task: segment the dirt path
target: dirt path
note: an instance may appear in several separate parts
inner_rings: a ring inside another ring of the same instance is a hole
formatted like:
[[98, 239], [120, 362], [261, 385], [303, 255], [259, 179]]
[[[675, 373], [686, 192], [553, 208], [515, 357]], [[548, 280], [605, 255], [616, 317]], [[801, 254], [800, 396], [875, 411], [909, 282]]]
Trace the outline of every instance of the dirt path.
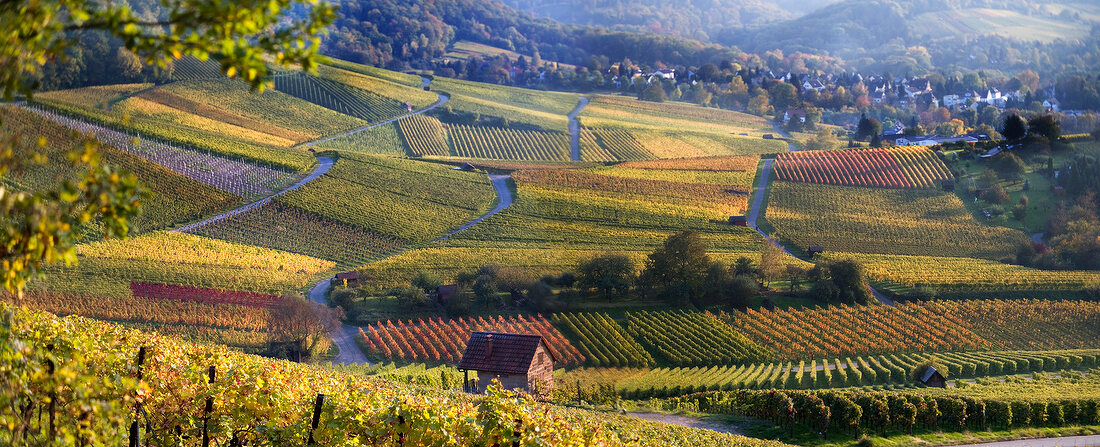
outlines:
[[175, 229], [170, 231], [185, 233], [210, 224], [254, 209], [268, 204], [275, 198], [288, 192], [295, 190], [316, 179], [323, 175], [330, 170], [333, 164], [333, 160], [328, 157], [318, 157], [318, 166], [307, 176], [295, 184], [274, 194], [265, 198], [217, 215]]
[[[331, 361], [335, 364], [341, 363], [348, 364], [371, 364], [355, 341], [359, 334], [360, 328], [352, 325], [342, 324], [340, 328], [330, 330], [330, 336], [340, 349], [340, 353]], [[490, 180], [498, 197], [497, 203], [492, 210], [457, 229], [435, 240], [444, 240], [457, 233], [467, 229], [481, 222], [485, 219], [509, 207], [513, 202], [513, 196], [508, 185], [509, 175], [489, 174]], [[309, 292], [309, 300], [328, 305], [325, 294], [332, 279], [330, 278], [322, 281], [312, 287]]]
[[[422, 114], [440, 106], [448, 101], [449, 97], [441, 94], [437, 94], [438, 98], [437, 102], [427, 107], [393, 118], [380, 122], [349, 130], [345, 132], [300, 144], [299, 147], [308, 147], [312, 146], [346, 136], [362, 132], [380, 126], [391, 123], [410, 116]], [[430, 79], [422, 77], [423, 81], [422, 88], [430, 83]]]
[[[764, 198], [767, 193], [767, 188], [774, 159], [764, 159], [762, 169], [755, 189], [750, 211], [746, 219], [749, 226], [789, 256], [800, 259], [784, 247], [779, 241], [772, 238], [758, 227], [758, 220], [762, 212], [767, 213], [763, 208], [763, 204]], [[869, 287], [872, 296], [882, 304], [890, 306], [894, 306], [895, 302], [883, 294], [873, 287]], [[793, 145], [788, 144], [792, 151], [795, 150]], [[779, 132], [778, 127], [775, 128]]]
[[1047, 438], [1014, 440], [956, 446], [954, 447], [1043, 447], [1100, 446], [1100, 435], [1086, 435], [1084, 436], [1074, 436]]
[[725, 424], [717, 421], [678, 415], [659, 413], [640, 413], [630, 412], [629, 415], [637, 418], [685, 427], [696, 428], [737, 435], [743, 435], [739, 427], [735, 425]]
[[513, 197], [510, 189], [508, 186], [509, 175], [489, 174], [490, 180], [498, 197], [497, 205], [487, 213], [460, 227], [436, 239], [437, 241], [449, 239], [450, 236], [465, 230], [481, 222], [487, 218], [509, 207], [513, 202]]
[[[351, 325], [341, 324], [340, 328], [330, 328], [330, 336], [339, 348], [339, 353], [332, 363], [336, 364], [340, 363], [347, 364], [363, 364], [372, 365], [355, 341], [355, 338], [359, 336], [359, 328]], [[330, 278], [322, 281], [315, 285], [309, 290], [308, 297], [311, 301], [321, 304], [328, 305], [325, 294], [328, 289], [332, 279]]]
[[571, 161], [580, 161], [579, 132], [579, 124], [577, 117], [581, 111], [585, 108], [589, 101], [588, 97], [580, 96], [578, 104], [574, 110], [568, 114], [569, 124], [569, 131], [571, 135]]

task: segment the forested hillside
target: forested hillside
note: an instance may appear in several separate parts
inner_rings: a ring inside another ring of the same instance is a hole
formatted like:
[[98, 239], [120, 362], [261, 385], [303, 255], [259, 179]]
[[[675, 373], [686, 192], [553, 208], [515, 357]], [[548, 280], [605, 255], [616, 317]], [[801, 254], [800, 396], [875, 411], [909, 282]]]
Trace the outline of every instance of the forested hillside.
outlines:
[[686, 37], [705, 41], [709, 40], [712, 33], [729, 29], [780, 21], [796, 17], [779, 2], [766, 0], [746, 0], [734, 2], [725, 2], [713, 0], [688, 0], [684, 1], [664, 0], [625, 1], [621, 0], [582, 1], [503, 0], [504, 3], [518, 10], [553, 19], [563, 23], [600, 26], [618, 30], [655, 33]]

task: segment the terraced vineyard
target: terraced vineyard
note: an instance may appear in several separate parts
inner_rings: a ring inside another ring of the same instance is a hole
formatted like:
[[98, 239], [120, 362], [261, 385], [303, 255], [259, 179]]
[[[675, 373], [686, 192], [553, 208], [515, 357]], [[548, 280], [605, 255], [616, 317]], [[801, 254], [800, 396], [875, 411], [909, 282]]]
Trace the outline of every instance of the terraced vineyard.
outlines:
[[365, 266], [362, 273], [381, 279], [378, 284], [388, 287], [403, 284], [420, 270], [437, 274], [445, 281], [457, 274], [491, 262], [522, 267], [538, 274], [557, 274], [575, 268], [579, 261], [608, 250], [620, 251], [631, 257], [640, 268], [645, 255], [661, 244], [670, 235], [688, 228], [699, 230], [710, 247], [709, 252], [713, 259], [731, 262], [742, 255], [758, 259], [763, 240], [754, 230], [726, 224], [729, 215], [743, 213], [746, 196], [728, 191], [740, 187], [692, 182], [702, 179], [720, 183], [748, 176], [743, 173], [687, 171], [669, 174], [681, 181], [634, 179], [635, 170], [612, 167], [589, 170], [571, 169], [547, 169], [515, 172], [512, 176], [517, 185], [516, 201], [508, 209], [445, 241], [432, 243]]
[[431, 240], [486, 212], [496, 198], [487, 177], [483, 173], [457, 171], [448, 166], [393, 158], [349, 154], [341, 156], [332, 169], [320, 178], [277, 199], [281, 203], [297, 207], [334, 221], [341, 222], [402, 240], [417, 243]]
[[450, 149], [448, 145], [445, 132], [442, 124], [438, 119], [421, 115], [414, 115], [397, 121], [398, 127], [412, 155], [417, 156], [433, 155], [442, 156], [450, 155]]
[[484, 126], [470, 126], [451, 124], [448, 131], [454, 148], [455, 155], [461, 157], [495, 159], [524, 160], [569, 160], [570, 145], [568, 134], [561, 132], [510, 129]]
[[865, 188], [785, 182], [772, 184], [765, 216], [774, 227], [778, 236], [804, 248], [813, 245], [821, 245], [828, 251], [832, 250], [863, 253], [999, 258], [1014, 252], [1015, 248], [1029, 239], [1024, 233], [1006, 228], [987, 226], [977, 222], [955, 194], [937, 191]]
[[401, 103], [374, 93], [324, 78], [320, 78], [296, 72], [292, 72], [274, 76], [276, 90], [331, 110], [369, 122], [382, 121], [402, 115], [408, 112], [407, 108]]
[[323, 64], [318, 67], [317, 77], [324, 80], [334, 81], [340, 84], [384, 98], [402, 105], [409, 104], [415, 109], [424, 108], [438, 101], [437, 94], [417, 88], [421, 83], [420, 76], [400, 74], [354, 64], [341, 63], [331, 65]]
[[1096, 318], [1100, 318], [1100, 305], [1094, 302], [1074, 301], [1035, 301], [967, 300], [901, 303], [894, 307], [831, 306], [823, 309], [773, 311], [753, 310], [720, 315], [722, 319], [761, 345], [778, 353], [780, 358], [796, 360], [847, 355], [885, 354], [903, 352], [968, 351], [992, 349], [1059, 349], [1100, 347], [1100, 327], [1091, 327]]
[[607, 153], [611, 157], [604, 157], [592, 158], [596, 160], [641, 160], [652, 158], [652, 154], [646, 149], [645, 145], [640, 142], [630, 133], [620, 129], [610, 128], [598, 129], [587, 129], [594, 137], [594, 141], [585, 146], [591, 148], [589, 152], [601, 150]]
[[618, 323], [606, 314], [588, 313], [554, 314], [553, 321], [576, 341], [578, 348], [585, 359], [587, 365], [594, 366], [620, 367], [639, 366], [649, 366], [654, 364], [653, 358], [644, 348], [625, 333]]
[[366, 125], [365, 121], [318, 106], [278, 91], [268, 90], [262, 93], [251, 92], [243, 83], [225, 79], [172, 83], [142, 94], [147, 100], [152, 95], [159, 95], [166, 98], [172, 106], [193, 114], [204, 116], [223, 122], [286, 138], [298, 143]]
[[461, 318], [445, 322], [441, 320], [422, 320], [394, 323], [390, 321], [381, 322], [361, 331], [361, 337], [368, 353], [378, 359], [410, 361], [424, 361], [457, 363], [461, 357], [471, 333], [477, 331], [507, 332], [542, 335], [553, 355], [557, 359], [556, 364], [569, 367], [584, 362], [584, 356], [555, 328], [543, 317], [520, 317]]
[[404, 156], [411, 153], [399, 132], [399, 123], [386, 123], [360, 132], [356, 132], [317, 144], [317, 148], [332, 149], [356, 153], [377, 154], [399, 156]]
[[390, 252], [405, 246], [407, 242], [398, 238], [334, 220], [290, 205], [276, 201], [268, 205], [192, 230], [192, 234], [243, 244], [252, 245], [329, 260], [343, 267], [362, 265], [384, 253]]
[[[910, 386], [909, 370], [931, 357], [926, 354], [898, 354], [891, 355], [831, 358], [796, 362], [768, 363], [733, 366], [681, 368], [657, 368], [637, 371], [633, 375], [613, 381], [617, 391], [626, 398], [635, 399], [677, 396], [707, 391], [725, 391], [741, 389], [819, 389], [890, 385]], [[964, 379], [1096, 367], [1100, 350], [1073, 350], [1069, 351], [1006, 351], [990, 353], [952, 353], [934, 356], [937, 361], [948, 368], [948, 376], [954, 379]], [[586, 378], [583, 372], [564, 379], [584, 382]]]
[[933, 313], [928, 307], [917, 304], [901, 304], [895, 307], [832, 306], [821, 309], [776, 311], [758, 310], [734, 311], [732, 315], [723, 314], [721, 318], [755, 341], [776, 351], [781, 359], [795, 360], [841, 355], [862, 355], [911, 351], [964, 350], [986, 349], [992, 346], [989, 342], [945, 315]]
[[781, 180], [838, 185], [904, 188], [936, 188], [945, 180], [954, 179], [950, 171], [928, 148], [903, 147], [888, 149], [865, 149], [838, 151], [799, 152], [779, 154], [774, 165], [777, 180]]
[[180, 234], [159, 232], [123, 241], [107, 241], [79, 247], [80, 261], [78, 265], [48, 267], [46, 279], [30, 283], [32, 289], [120, 297], [133, 296], [129, 285], [133, 282], [169, 284], [229, 291], [240, 291], [276, 295], [286, 290], [300, 290], [317, 274], [333, 267], [331, 262], [294, 254]]
[[[130, 171], [152, 194], [143, 201], [143, 212], [130, 221], [131, 232], [138, 233], [170, 227], [234, 205], [241, 199], [234, 195], [171, 171], [131, 153], [112, 146], [101, 146], [99, 152], [105, 161], [115, 167]], [[75, 169], [67, 161], [68, 151], [79, 147], [82, 139], [74, 136], [74, 131], [29, 110], [15, 107], [0, 107], [0, 136], [11, 133], [44, 138], [46, 145], [38, 147], [37, 142], [25, 137], [14, 149], [13, 156], [21, 160], [31, 160], [34, 152], [46, 157], [47, 164], [27, 164], [20, 171], [8, 174], [3, 181], [14, 190], [33, 191], [44, 190], [54, 185], [59, 178], [75, 178]]]
[[623, 325], [628, 333], [655, 355], [657, 360], [666, 364], [685, 366], [744, 363], [766, 359], [773, 355], [769, 351], [722, 323], [712, 315], [692, 312], [637, 312], [627, 313]]
[[860, 261], [871, 279], [884, 282], [895, 283], [913, 289], [926, 288], [941, 292], [1026, 291], [1094, 290], [1100, 283], [1100, 272], [1092, 271], [1057, 270], [1042, 270], [990, 260], [959, 257], [893, 255], [883, 255], [834, 252], [823, 255], [829, 259], [855, 259]]
[[[219, 389], [215, 414], [218, 424], [206, 428], [214, 444], [227, 444], [234, 433], [246, 432], [258, 443], [279, 443], [288, 439], [302, 440], [312, 435], [320, 445], [357, 444], [369, 437], [396, 438], [427, 445], [483, 443], [486, 439], [508, 439], [516, 422], [530, 429], [530, 437], [554, 446], [585, 438], [606, 446], [637, 445], [636, 439], [644, 439], [645, 446], [716, 445], [753, 445], [782, 446], [778, 443], [648, 422], [625, 417], [552, 406], [506, 395], [485, 397], [415, 388], [358, 374], [339, 373], [323, 368], [241, 354], [223, 347], [205, 346], [83, 319], [64, 319], [3, 306], [0, 317], [12, 324], [4, 328], [5, 336], [30, 346], [57, 345], [50, 357], [56, 362], [58, 373], [69, 377], [68, 386], [56, 392], [57, 399], [69, 406], [95, 406], [98, 416], [87, 421], [86, 440], [90, 443], [116, 445], [127, 442], [119, 421], [131, 420], [132, 396], [139, 395], [137, 380], [104, 380], [130, 376], [139, 346], [150, 350], [142, 370], [144, 387], [152, 391], [142, 401], [142, 408], [154, 432], [141, 431], [144, 435], [202, 437], [203, 402], [209, 391], [200, 385], [212, 365], [219, 379], [214, 385]], [[36, 400], [54, 395], [43, 371], [25, 382], [25, 395]], [[318, 394], [324, 394], [325, 423], [311, 432], [307, 424], [310, 405]], [[58, 410], [56, 424], [66, 432], [76, 425], [81, 415]], [[27, 365], [46, 365], [46, 357], [43, 349], [29, 348]], [[385, 420], [399, 411], [416, 416], [396, 426]], [[31, 417], [29, 430], [46, 431], [46, 423]], [[498, 416], [491, 417], [478, 409], [495, 408]], [[446, 436], [434, 427], [448, 427]], [[46, 334], [67, 334], [61, 339]]]
[[268, 196], [298, 181], [298, 177], [287, 172], [254, 165], [207, 153], [179, 147], [152, 139], [138, 139], [131, 135], [39, 108], [29, 108], [35, 113], [68, 128], [84, 133], [91, 134], [102, 143], [119, 148], [157, 164], [177, 173], [243, 198], [252, 200]]
[[314, 158], [303, 150], [291, 149], [292, 140], [195, 114], [138, 97], [131, 97], [115, 104], [110, 110], [97, 109], [101, 94], [92, 87], [79, 89], [47, 92], [35, 95], [35, 103], [49, 107], [52, 111], [142, 138], [235, 160], [291, 172], [307, 171], [315, 162]]

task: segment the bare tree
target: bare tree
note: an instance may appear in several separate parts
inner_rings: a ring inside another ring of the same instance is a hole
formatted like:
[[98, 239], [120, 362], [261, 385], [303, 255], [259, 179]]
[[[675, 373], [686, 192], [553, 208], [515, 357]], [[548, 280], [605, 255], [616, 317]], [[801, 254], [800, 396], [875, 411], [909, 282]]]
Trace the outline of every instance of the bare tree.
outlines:
[[322, 304], [307, 301], [298, 294], [288, 292], [283, 295], [270, 310], [267, 330], [269, 350], [275, 354], [283, 354], [286, 358], [300, 362], [314, 355], [327, 351], [330, 345], [329, 330], [339, 327], [342, 310], [330, 308]]

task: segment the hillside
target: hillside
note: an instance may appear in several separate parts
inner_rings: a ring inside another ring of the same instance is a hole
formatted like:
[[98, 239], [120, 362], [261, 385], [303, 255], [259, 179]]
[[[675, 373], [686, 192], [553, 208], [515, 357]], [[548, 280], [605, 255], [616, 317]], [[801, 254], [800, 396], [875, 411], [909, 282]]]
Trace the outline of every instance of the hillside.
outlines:
[[[763, 26], [750, 32], [733, 32], [714, 37], [713, 41], [758, 53], [779, 48], [786, 53], [805, 52], [843, 58], [862, 70], [921, 73], [934, 68], [954, 65], [975, 69], [988, 68], [1007, 72], [1027, 67], [1029, 48], [1042, 47], [1044, 56], [1056, 60], [1063, 53], [1087, 51], [1096, 39], [1093, 29], [1100, 11], [1095, 4], [1084, 2], [1059, 2], [1044, 0], [1022, 2], [953, 0], [948, 2], [917, 0], [891, 1], [860, 1], [848, 0], [826, 6], [802, 17]], [[1038, 68], [1043, 70], [1060, 68], [1044, 65]]]
[[[428, 389], [311, 366], [241, 354], [222, 347], [203, 346], [76, 317], [64, 319], [0, 304], [0, 351], [21, 359], [4, 370], [4, 379], [19, 379], [25, 389], [12, 403], [19, 405], [42, 405], [57, 387], [54, 376], [64, 376], [66, 385], [57, 392], [56, 430], [59, 436], [78, 437], [91, 444], [114, 445], [126, 443], [126, 426], [136, 405], [147, 418], [138, 435], [157, 444], [184, 435], [195, 440], [207, 432], [215, 445], [227, 444], [231, 438], [248, 443], [289, 444], [312, 438], [320, 445], [493, 445], [501, 440], [515, 439], [525, 445], [633, 445], [654, 446], [705, 445], [726, 446], [780, 446], [784, 444], [544, 404], [506, 392], [484, 397]], [[40, 438], [50, 422], [37, 418], [20, 419], [9, 412], [0, 416], [5, 425], [19, 421], [21, 430], [0, 434], [0, 440], [13, 444]], [[318, 394], [325, 395], [315, 414], [313, 402]], [[321, 418], [316, 430], [310, 429], [310, 417]], [[144, 353], [144, 363], [135, 364], [139, 349]]]
[[720, 2], [709, 0], [670, 1], [666, 0], [580, 2], [564, 1], [548, 2], [532, 0], [503, 0], [504, 3], [518, 10], [553, 19], [562, 23], [599, 26], [615, 30], [666, 34], [707, 41], [710, 34], [725, 30], [757, 25], [789, 19], [799, 14], [785, 9], [795, 4], [782, 5], [767, 0], [752, 0], [733, 2]]

